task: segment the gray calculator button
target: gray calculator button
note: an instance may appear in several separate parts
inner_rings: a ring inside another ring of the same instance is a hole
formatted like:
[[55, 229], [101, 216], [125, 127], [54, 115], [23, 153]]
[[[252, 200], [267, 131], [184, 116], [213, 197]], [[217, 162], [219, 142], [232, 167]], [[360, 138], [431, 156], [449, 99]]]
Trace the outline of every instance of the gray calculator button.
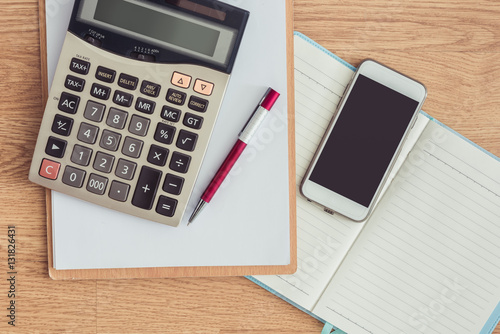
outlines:
[[117, 151], [121, 138], [121, 135], [117, 133], [107, 130], [103, 130], [103, 133], [100, 142], [100, 146], [105, 149], [112, 151]]
[[106, 107], [105, 105], [91, 101], [88, 101], [84, 112], [84, 116], [85, 118], [95, 122], [101, 122], [103, 118], [103, 117]]
[[122, 153], [127, 156], [135, 158], [138, 158], [142, 152], [143, 142], [139, 140], [130, 137], [126, 137], [123, 144]]
[[110, 188], [109, 195], [109, 197], [113, 199], [121, 202], [125, 202], [127, 199], [130, 188], [130, 185], [125, 184], [117, 181], [112, 181]]
[[119, 177], [127, 180], [131, 180], [134, 176], [137, 165], [136, 163], [123, 159], [119, 159], [115, 173], [115, 175]]
[[99, 128], [95, 126], [85, 123], [81, 123], [78, 133], [77, 137], [80, 141], [91, 144], [94, 144], [96, 140], [99, 130]]
[[123, 129], [125, 125], [128, 115], [128, 113], [124, 111], [114, 108], [110, 108], [110, 109], [106, 122], [106, 124], [112, 127], [119, 129]]
[[129, 132], [141, 136], [146, 136], [149, 127], [150, 121], [149, 119], [135, 115], [133, 115], [129, 126]]
[[108, 186], [108, 179], [102, 176], [95, 174], [90, 174], [89, 181], [88, 183], [87, 181], [87, 190], [94, 194], [101, 195], [106, 191], [106, 187]]
[[86, 172], [82, 170], [70, 166], [66, 166], [64, 174], [62, 180], [63, 183], [73, 187], [80, 188], [82, 187], [84, 180]]
[[71, 156], [71, 161], [76, 164], [83, 166], [88, 166], [92, 154], [92, 150], [88, 148], [79, 145], [75, 145]]
[[109, 173], [111, 172], [114, 162], [114, 156], [109, 155], [102, 152], [97, 152], [95, 160], [93, 165], [94, 169], [95, 169], [102, 172]]

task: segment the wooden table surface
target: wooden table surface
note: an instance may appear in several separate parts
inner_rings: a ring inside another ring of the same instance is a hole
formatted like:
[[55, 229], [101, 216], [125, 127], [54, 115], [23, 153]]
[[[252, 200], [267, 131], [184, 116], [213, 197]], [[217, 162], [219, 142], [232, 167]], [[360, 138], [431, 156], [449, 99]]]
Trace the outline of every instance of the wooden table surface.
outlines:
[[[38, 17], [38, 0], [9, 0], [0, 3], [0, 93], [0, 283], [0, 333], [248, 333], [285, 333], [290, 334], [321, 333], [321, 323], [242, 277], [132, 280], [53, 281], [48, 277], [45, 214], [45, 190], [26, 179], [44, 104], [41, 87]], [[500, 154], [500, 0], [427, 0], [421, 1], [397, 0], [295, 0], [295, 28], [354, 65], [368, 57], [376, 59], [425, 83], [429, 93], [423, 110], [496, 155]], [[9, 288], [7, 236], [9, 225], [16, 225], [16, 327], [8, 326]], [[500, 334], [500, 325], [494, 333]]]

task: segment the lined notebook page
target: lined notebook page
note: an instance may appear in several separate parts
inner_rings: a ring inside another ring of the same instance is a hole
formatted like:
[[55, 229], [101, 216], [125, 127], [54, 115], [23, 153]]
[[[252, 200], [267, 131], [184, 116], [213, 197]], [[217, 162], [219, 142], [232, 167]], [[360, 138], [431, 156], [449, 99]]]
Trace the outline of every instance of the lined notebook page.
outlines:
[[434, 122], [430, 122], [422, 136], [349, 253], [313, 312], [349, 333], [479, 333], [500, 299], [500, 166], [499, 162]]

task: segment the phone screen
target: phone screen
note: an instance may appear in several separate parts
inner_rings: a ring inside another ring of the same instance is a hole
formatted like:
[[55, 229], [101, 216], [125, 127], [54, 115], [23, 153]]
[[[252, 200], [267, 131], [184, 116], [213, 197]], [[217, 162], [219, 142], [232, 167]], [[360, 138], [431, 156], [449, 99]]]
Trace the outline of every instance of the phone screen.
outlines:
[[320, 156], [310, 176], [310, 180], [359, 204], [368, 207], [374, 196], [416, 110], [418, 102], [367, 77], [360, 74], [354, 85], [341, 113], [335, 124]]

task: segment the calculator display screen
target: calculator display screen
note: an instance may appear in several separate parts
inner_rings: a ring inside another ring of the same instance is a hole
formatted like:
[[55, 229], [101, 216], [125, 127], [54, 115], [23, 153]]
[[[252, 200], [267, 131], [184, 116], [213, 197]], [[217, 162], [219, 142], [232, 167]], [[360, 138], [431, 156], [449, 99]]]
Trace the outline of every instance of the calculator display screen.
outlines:
[[229, 57], [232, 53], [237, 32], [235, 29], [182, 12], [158, 4], [143, 2], [132, 2], [128, 0], [88, 0], [82, 2], [78, 18], [93, 25], [104, 28], [135, 39], [144, 41], [168, 49], [217, 64], [223, 65], [227, 64]]

